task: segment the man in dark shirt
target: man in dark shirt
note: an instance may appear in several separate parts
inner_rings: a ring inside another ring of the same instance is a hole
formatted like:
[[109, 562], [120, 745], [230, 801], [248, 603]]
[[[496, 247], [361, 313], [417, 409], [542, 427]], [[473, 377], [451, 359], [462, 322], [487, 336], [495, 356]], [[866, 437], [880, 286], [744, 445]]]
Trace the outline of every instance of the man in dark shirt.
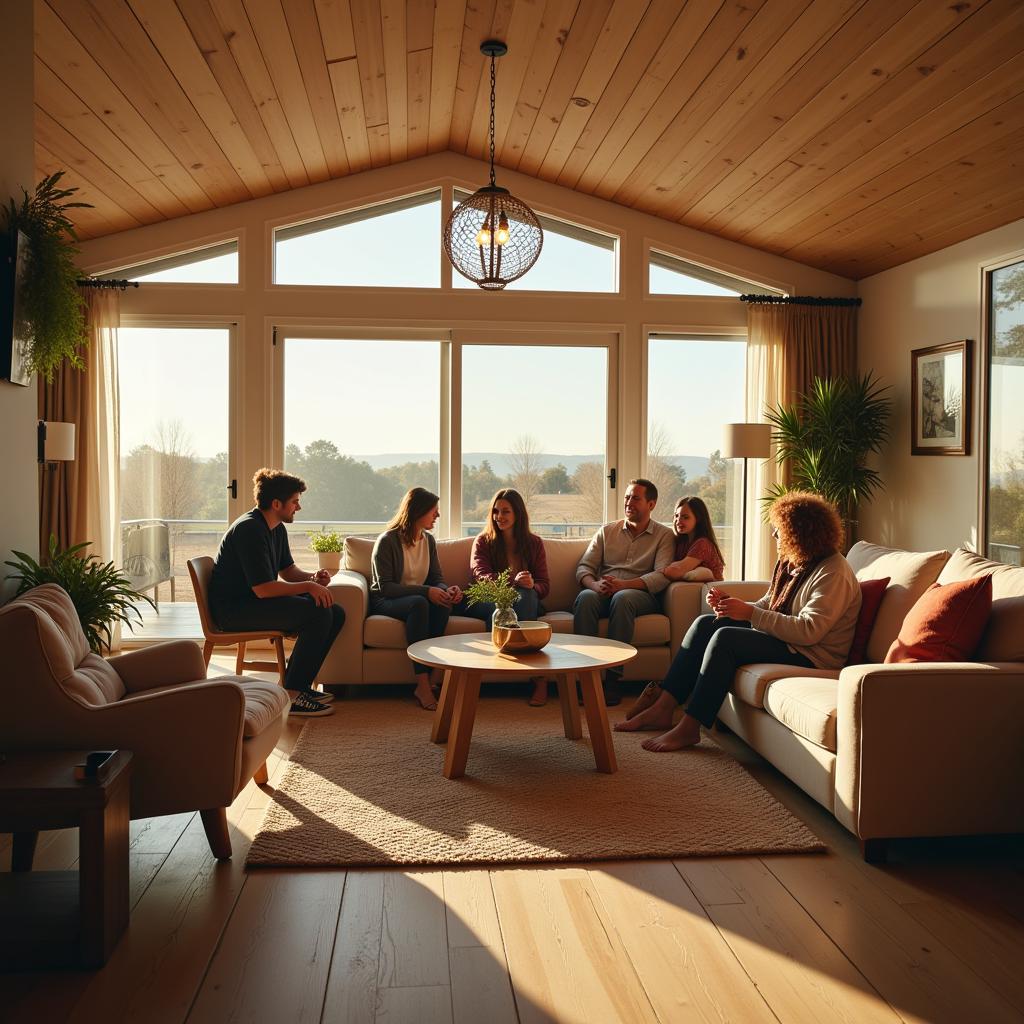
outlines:
[[286, 670], [285, 685], [292, 696], [291, 714], [310, 718], [327, 717], [334, 711], [328, 704], [332, 697], [313, 690], [314, 679], [345, 619], [343, 608], [335, 605], [327, 586], [331, 575], [323, 568], [313, 575], [298, 569], [291, 556], [285, 524], [292, 524], [306, 486], [303, 480], [279, 470], [260, 468], [253, 478], [256, 507], [233, 522], [223, 537], [215, 560], [210, 587], [211, 614], [220, 628], [232, 631], [278, 629], [297, 636]]

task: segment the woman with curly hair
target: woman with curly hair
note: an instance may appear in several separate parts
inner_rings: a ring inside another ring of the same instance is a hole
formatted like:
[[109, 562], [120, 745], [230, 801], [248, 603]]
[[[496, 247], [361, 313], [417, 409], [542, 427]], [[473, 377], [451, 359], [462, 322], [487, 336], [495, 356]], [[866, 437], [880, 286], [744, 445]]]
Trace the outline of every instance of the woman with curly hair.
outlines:
[[[753, 663], [775, 663], [835, 670], [845, 664], [860, 610], [861, 594], [857, 578], [840, 550], [844, 533], [836, 508], [820, 496], [794, 490], [774, 502], [769, 515], [779, 552], [769, 591], [758, 602], [748, 603], [712, 586], [707, 599], [714, 613], [698, 617], [689, 629], [662, 685], [662, 692], [650, 706], [615, 727], [619, 731], [656, 731], [661, 734], [644, 741], [643, 748], [657, 752], [679, 750], [700, 742], [700, 725], [710, 728], [740, 666]], [[676, 706], [688, 701], [682, 720], [671, 726]]]

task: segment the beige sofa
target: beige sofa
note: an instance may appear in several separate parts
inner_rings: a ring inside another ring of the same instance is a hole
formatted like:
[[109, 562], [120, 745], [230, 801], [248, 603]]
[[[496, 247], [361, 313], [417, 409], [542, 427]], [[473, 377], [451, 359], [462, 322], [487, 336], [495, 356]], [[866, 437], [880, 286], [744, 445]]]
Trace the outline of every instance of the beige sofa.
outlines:
[[[369, 586], [373, 540], [351, 537], [346, 539], [343, 567], [330, 584], [335, 603], [343, 607], [347, 620], [320, 671], [317, 681], [325, 685], [413, 681], [413, 672], [405, 651], [407, 647], [403, 623], [389, 617], [368, 615]], [[625, 666], [624, 680], [662, 679], [686, 630], [699, 611], [703, 584], [696, 582], [673, 582], [661, 595], [664, 613], [638, 617], [633, 642], [639, 654]], [[573, 632], [572, 607], [579, 590], [575, 575], [577, 565], [587, 546], [588, 538], [544, 541], [552, 590], [544, 602], [546, 619], [557, 633]], [[447, 583], [466, 587], [471, 581], [469, 564], [473, 538], [438, 541], [438, 555]], [[459, 616], [450, 617], [448, 634], [482, 632], [487, 628], [480, 620]]]
[[[891, 577], [867, 645], [867, 664], [826, 671], [760, 664], [742, 667], [718, 718], [833, 814], [861, 843], [866, 860], [884, 860], [887, 838], [1024, 832], [1024, 568], [993, 563], [967, 550], [915, 553], [859, 542], [846, 557], [861, 581]], [[945, 584], [992, 572], [993, 610], [975, 661], [968, 663], [881, 664], [908, 610], [933, 582]], [[762, 596], [766, 583], [722, 583], [732, 594], [749, 599]]]

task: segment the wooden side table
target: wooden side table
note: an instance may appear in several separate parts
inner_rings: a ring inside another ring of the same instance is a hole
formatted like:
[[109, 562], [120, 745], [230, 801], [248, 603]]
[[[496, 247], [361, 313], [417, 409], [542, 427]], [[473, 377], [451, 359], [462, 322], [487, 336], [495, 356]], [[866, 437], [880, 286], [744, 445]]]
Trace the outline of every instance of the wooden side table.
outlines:
[[[85, 761], [87, 751], [10, 752], [0, 764], [0, 831], [13, 832], [12, 873], [0, 877], [0, 901], [6, 906], [4, 927], [0, 931], [0, 964], [14, 969], [73, 964], [91, 967], [103, 966], [126, 927], [129, 919], [129, 830], [131, 751], [118, 751], [103, 781], [75, 781], [74, 766]], [[79, 871], [75, 872], [31, 872], [38, 831], [77, 826], [80, 832]]]
[[483, 675], [516, 678], [553, 674], [557, 680], [565, 737], [578, 740], [582, 733], [573, 680], [579, 676], [589, 734], [598, 771], [612, 774], [618, 769], [601, 683], [601, 670], [623, 664], [636, 656], [636, 648], [613, 640], [570, 634], [555, 634], [540, 652], [518, 654], [498, 651], [491, 642], [489, 634], [474, 633], [422, 640], [410, 646], [407, 653], [412, 660], [444, 670], [444, 682], [432, 730], [432, 742], [448, 744], [442, 775], [450, 779], [461, 778], [465, 773], [481, 683]]

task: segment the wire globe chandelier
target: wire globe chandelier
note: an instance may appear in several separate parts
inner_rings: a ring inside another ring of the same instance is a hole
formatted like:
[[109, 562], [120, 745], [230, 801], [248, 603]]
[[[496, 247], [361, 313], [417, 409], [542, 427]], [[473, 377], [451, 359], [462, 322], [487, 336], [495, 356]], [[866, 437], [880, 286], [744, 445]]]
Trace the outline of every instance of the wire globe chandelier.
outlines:
[[445, 226], [443, 243], [446, 254], [454, 269], [484, 290], [497, 291], [526, 274], [538, 260], [543, 244], [543, 230], [535, 214], [526, 204], [495, 183], [494, 157], [495, 143], [495, 58], [507, 54], [507, 44], [498, 40], [488, 40], [481, 44], [481, 52], [490, 58], [490, 182], [454, 208]]

